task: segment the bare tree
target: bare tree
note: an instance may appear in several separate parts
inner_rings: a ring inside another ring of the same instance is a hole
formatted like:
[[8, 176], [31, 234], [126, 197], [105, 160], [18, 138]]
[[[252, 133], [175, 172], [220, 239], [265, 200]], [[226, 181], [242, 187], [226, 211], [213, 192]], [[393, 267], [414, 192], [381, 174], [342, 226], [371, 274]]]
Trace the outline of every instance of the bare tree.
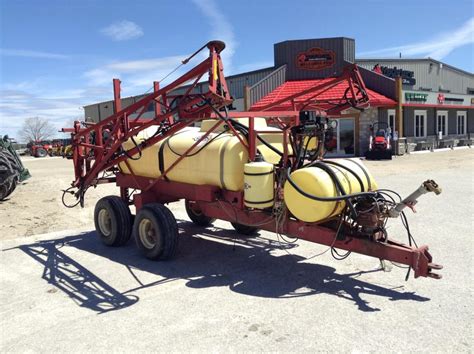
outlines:
[[51, 138], [55, 135], [56, 129], [49, 120], [43, 118], [37, 117], [32, 117], [25, 120], [21, 129], [19, 132], [20, 137], [26, 142], [33, 141], [37, 141], [46, 140]]

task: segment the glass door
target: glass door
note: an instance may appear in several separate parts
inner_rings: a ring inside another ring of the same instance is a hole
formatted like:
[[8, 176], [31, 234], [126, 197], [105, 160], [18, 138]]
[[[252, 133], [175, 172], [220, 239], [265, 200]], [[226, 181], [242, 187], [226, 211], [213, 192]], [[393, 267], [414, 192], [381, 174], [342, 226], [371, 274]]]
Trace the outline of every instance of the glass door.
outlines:
[[390, 128], [390, 135], [391, 139], [393, 139], [395, 131], [396, 131], [395, 118], [396, 116], [394, 108], [389, 110], [387, 110], [387, 121], [388, 125]]
[[355, 156], [355, 122], [354, 118], [341, 118], [339, 119], [334, 119], [337, 123], [337, 127], [334, 132], [332, 140], [326, 142], [327, 150], [326, 157], [334, 157]]
[[447, 135], [448, 133], [448, 127], [447, 122], [448, 112], [446, 111], [438, 111], [437, 114], [437, 133], [440, 137], [441, 138]]

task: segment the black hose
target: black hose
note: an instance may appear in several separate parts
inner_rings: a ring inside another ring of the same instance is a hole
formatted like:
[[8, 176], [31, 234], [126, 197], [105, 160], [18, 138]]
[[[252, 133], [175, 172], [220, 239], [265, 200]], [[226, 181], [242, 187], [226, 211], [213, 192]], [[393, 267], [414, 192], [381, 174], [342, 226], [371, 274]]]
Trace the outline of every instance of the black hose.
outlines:
[[346, 170], [354, 176], [360, 184], [361, 192], [365, 192], [365, 187], [364, 187], [362, 179], [352, 170], [346, 166], [345, 166], [334, 161], [325, 160], [324, 163], [333, 165], [341, 168]]
[[[342, 184], [336, 174], [329, 166], [324, 163], [320, 161], [315, 161], [314, 166], [321, 169], [327, 173], [333, 181], [337, 188], [341, 194], [341, 195], [345, 195], [347, 194]], [[351, 200], [349, 198], [346, 202], [351, 212], [353, 219], [357, 219], [357, 213]]]
[[361, 165], [353, 159], [345, 159], [345, 160], [350, 162], [358, 166], [363, 172], [367, 180], [369, 191], [372, 188], [369, 174], [368, 173], [363, 165]]
[[81, 201], [78, 197], [77, 199], [77, 202], [74, 204], [67, 204], [65, 200], [65, 198], [66, 194], [70, 194], [74, 195], [76, 193], [71, 191], [74, 187], [70, 187], [65, 190], [62, 190], [63, 193], [61, 199], [63, 205], [67, 208], [73, 208], [78, 205]]
[[[217, 116], [225, 122], [229, 121], [234, 125], [239, 132], [246, 136], [246, 137], [248, 141], [248, 128], [244, 125], [238, 122], [231, 118], [224, 117], [211, 103], [210, 100], [206, 99], [202, 96], [205, 102], [207, 103]], [[282, 155], [284, 154], [277, 149], [267, 142], [257, 134], [256, 135], [257, 139], [262, 143], [268, 148], [280, 156], [284, 156]], [[238, 126], [239, 128], [238, 130], [237, 128]]]
[[[301, 156], [301, 151], [302, 150], [298, 151], [297, 164], [297, 168], [301, 168], [303, 164], [306, 157], [307, 151], [309, 144], [309, 143], [312, 138], [312, 136], [308, 136], [304, 136], [308, 138], [304, 146], [303, 154]], [[300, 145], [302, 146], [300, 148], [301, 150], [304, 142], [304, 137], [301, 141]]]
[[290, 184], [297, 192], [306, 197], [313, 200], [325, 202], [330, 202], [345, 201], [352, 198], [366, 196], [374, 197], [378, 194], [374, 192], [363, 192], [343, 195], [335, 197], [319, 197], [308, 193], [304, 191], [300, 188], [296, 184], [290, 177], [291, 167], [287, 171], [287, 179]]
[[134, 161], [135, 161], [139, 160], [142, 156], [142, 152], [140, 147], [135, 140], [133, 136], [130, 138], [135, 146], [138, 150], [138, 156], [139, 157], [135, 158], [129, 155], [127, 150], [123, 150], [123, 153], [130, 159]]
[[[274, 147], [262, 138], [257, 134], [256, 135], [257, 139], [263, 144], [271, 150], [280, 156], [283, 156], [283, 153]], [[246, 131], [246, 136], [248, 140], [248, 127], [247, 127], [239, 122], [238, 122], [233, 119], [227, 119], [231, 121], [234, 126], [239, 127], [242, 129]]]

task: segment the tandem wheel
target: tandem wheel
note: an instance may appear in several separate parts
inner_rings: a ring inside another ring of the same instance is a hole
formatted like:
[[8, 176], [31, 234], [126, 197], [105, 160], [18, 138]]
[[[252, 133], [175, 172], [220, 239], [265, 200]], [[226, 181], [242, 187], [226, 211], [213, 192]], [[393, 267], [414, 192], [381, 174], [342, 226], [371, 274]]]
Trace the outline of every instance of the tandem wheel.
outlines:
[[204, 213], [200, 210], [195, 202], [187, 200], [185, 200], [185, 206], [186, 212], [188, 216], [195, 225], [202, 226], [211, 226], [212, 224], [216, 219], [207, 216], [203, 214]]
[[156, 203], [152, 203], [144, 206], [139, 210], [135, 218], [133, 229], [133, 234], [137, 245], [146, 258], [153, 260], [166, 260], [172, 258], [176, 253], [178, 246], [178, 228], [176, 220], [174, 216], [170, 210], [162, 204]]
[[98, 201], [95, 207], [94, 216], [94, 221], [96, 230], [102, 242], [108, 246], [122, 246], [130, 239], [132, 228], [132, 216], [128, 205], [124, 200], [117, 196], [106, 196]]

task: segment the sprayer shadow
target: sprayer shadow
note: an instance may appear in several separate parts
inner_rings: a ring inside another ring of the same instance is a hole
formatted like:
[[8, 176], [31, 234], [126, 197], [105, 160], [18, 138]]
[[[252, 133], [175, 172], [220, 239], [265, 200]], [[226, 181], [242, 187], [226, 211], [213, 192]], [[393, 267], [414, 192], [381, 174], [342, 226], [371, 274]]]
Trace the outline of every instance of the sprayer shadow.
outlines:
[[[146, 259], [139, 253], [132, 241], [122, 248], [110, 248], [101, 244], [94, 232], [26, 245], [20, 246], [21, 250], [45, 266], [43, 278], [63, 291], [80, 305], [98, 312], [104, 312], [124, 308], [132, 305], [140, 299], [135, 294], [142, 289], [158, 286], [174, 280], [184, 280], [189, 288], [204, 288], [224, 286], [235, 292], [245, 295], [270, 298], [290, 298], [323, 294], [329, 294], [352, 302], [362, 311], [381, 311], [360, 296], [373, 295], [388, 298], [393, 301], [403, 300], [422, 301], [430, 300], [411, 292], [404, 292], [399, 289], [387, 288], [365, 282], [357, 278], [362, 272], [347, 274], [337, 274], [334, 268], [314, 263], [302, 263], [303, 258], [295, 255], [286, 254], [278, 256], [272, 254], [275, 249], [283, 246], [270, 239], [252, 237], [233, 239], [236, 235], [234, 231], [212, 227], [207, 229], [198, 228], [186, 221], [178, 220], [181, 234], [179, 252], [175, 260], [164, 262], [153, 262]], [[67, 255], [62, 251], [62, 247], [71, 247], [103, 257], [123, 265], [127, 268], [137, 285], [123, 292], [118, 291]], [[156, 275], [158, 280], [146, 283], [141, 281], [135, 270], [143, 271]], [[293, 244], [284, 246], [292, 249]]]

